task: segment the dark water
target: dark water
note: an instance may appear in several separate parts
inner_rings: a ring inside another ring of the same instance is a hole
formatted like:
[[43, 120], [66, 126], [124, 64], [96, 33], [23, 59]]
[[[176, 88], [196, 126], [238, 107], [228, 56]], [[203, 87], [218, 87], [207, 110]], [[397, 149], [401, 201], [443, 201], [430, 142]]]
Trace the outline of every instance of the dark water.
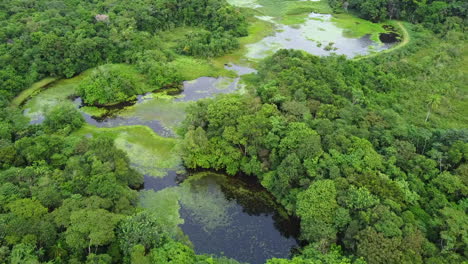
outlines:
[[183, 101], [181, 102], [196, 101], [205, 98], [213, 97], [214, 95], [221, 94], [226, 94], [234, 92], [237, 89], [240, 78], [232, 78], [220, 77], [216, 78], [212, 77], [201, 77], [193, 81], [185, 81], [183, 84], [183, 90], [180, 97], [177, 97], [174, 101], [178, 102]]
[[389, 32], [385, 33], [381, 33], [379, 36], [380, 41], [383, 43], [391, 43], [389, 44], [400, 42], [401, 40], [401, 36], [399, 35], [394, 27], [390, 25], [385, 25], [383, 27]]
[[184, 177], [184, 175], [182, 175], [178, 174], [175, 170], [168, 170], [166, 176], [162, 177], [154, 177], [149, 175], [145, 175], [144, 178], [144, 189], [147, 190], [151, 190], [158, 191], [162, 190], [166, 188], [178, 186], [178, 184]]
[[234, 71], [240, 76], [253, 73], [257, 73], [257, 70], [249, 67], [242, 66], [235, 64], [226, 64], [225, 66], [225, 70], [226, 69]]
[[[205, 98], [210, 98], [220, 94], [226, 94], [235, 92], [239, 87], [240, 77], [233, 78], [221, 77], [201, 77], [195, 80], [183, 82], [183, 86], [180, 93], [175, 96], [171, 99], [163, 99], [151, 93], [138, 96], [135, 104], [117, 111], [103, 119], [97, 119], [83, 112], [86, 122], [97, 127], [113, 127], [135, 125], [144, 125], [149, 127], [158, 134], [165, 137], [174, 137], [173, 127], [182, 121], [185, 115], [183, 109], [186, 103], [196, 101]], [[235, 71], [239, 76], [256, 72], [256, 70], [248, 67], [231, 64], [226, 66], [227, 69]], [[83, 105], [81, 99], [77, 98], [74, 103], [79, 107]], [[167, 109], [161, 109], [161, 105], [167, 105]], [[173, 122], [170, 124], [166, 124], [169, 119]], [[179, 111], [179, 114], [175, 114], [174, 111]], [[41, 119], [36, 122], [41, 122]]]
[[180, 227], [193, 244], [196, 252], [200, 254], [212, 254], [233, 258], [239, 261], [255, 264], [265, 263], [267, 259], [275, 257], [280, 258], [286, 258], [290, 256], [291, 252], [298, 245], [297, 238], [299, 230], [298, 222], [286, 216], [283, 210], [265, 190], [256, 183], [212, 173], [200, 173], [188, 176], [181, 176], [171, 172], [168, 176], [162, 179], [151, 179], [145, 178], [145, 189], [161, 190], [162, 186], [172, 187], [177, 185], [180, 195], [180, 216], [186, 221]]

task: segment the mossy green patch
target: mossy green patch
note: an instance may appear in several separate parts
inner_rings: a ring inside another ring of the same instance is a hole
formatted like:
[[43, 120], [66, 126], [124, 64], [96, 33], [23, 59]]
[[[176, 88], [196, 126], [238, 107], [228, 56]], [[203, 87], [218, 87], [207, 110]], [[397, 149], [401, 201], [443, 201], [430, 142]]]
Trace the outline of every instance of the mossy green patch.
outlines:
[[173, 97], [165, 98], [160, 98], [158, 97], [151, 100], [148, 100], [133, 106], [128, 107], [123, 110], [119, 113], [119, 117], [120, 116], [128, 118], [134, 117], [144, 121], [158, 120], [164, 127], [168, 129], [173, 130], [182, 122], [185, 117], [185, 109], [189, 103], [185, 102], [174, 102]]
[[175, 236], [180, 233], [179, 225], [183, 224], [184, 220], [180, 216], [179, 210], [180, 210], [178, 187], [174, 187], [172, 188], [168, 188], [157, 192], [151, 191], [141, 191], [140, 196], [139, 205], [149, 211], [152, 212], [155, 217], [157, 217], [164, 226], [166, 231]]
[[235, 6], [247, 8], [255, 8], [259, 6], [257, 0], [227, 0], [228, 3]]
[[279, 23], [288, 24], [303, 23], [308, 14], [313, 12], [316, 13], [327, 14], [332, 13], [332, 10], [326, 1], [298, 1], [276, 0], [259, 0], [259, 4], [263, 6], [257, 10], [261, 12], [265, 15], [275, 17]]
[[373, 53], [369, 55], [361, 56], [360, 56], [354, 59], [358, 60], [370, 58], [380, 55], [395, 51], [405, 46], [410, 42], [411, 38], [411, 37], [403, 22], [392, 20], [390, 21], [386, 21], [385, 24], [393, 26], [400, 36], [400, 43], [399, 43], [391, 48], [383, 51]]
[[225, 69], [220, 65], [212, 64], [206, 59], [199, 59], [191, 57], [185, 56], [178, 56], [175, 60], [170, 63], [178, 69], [182, 76], [183, 80], [193, 80], [203, 76], [212, 77], [227, 76], [234, 77], [235, 75], [230, 71]]
[[56, 78], [49, 77], [41, 80], [37, 82], [32, 85], [27, 89], [23, 91], [16, 97], [12, 100], [11, 105], [14, 106], [18, 107], [22, 104], [27, 100], [41, 91], [43, 88], [57, 80]]
[[89, 106], [83, 106], [85, 107], [81, 107], [80, 110], [81, 111], [91, 116], [96, 118], [100, 118], [104, 116], [108, 113], [108, 110], [104, 108]]
[[332, 20], [337, 26], [345, 30], [343, 33], [345, 37], [354, 38], [359, 38], [369, 34], [374, 42], [380, 43], [379, 34], [387, 31], [383, 27], [383, 23], [374, 23], [367, 20], [362, 19], [349, 14], [341, 13], [343, 14], [334, 14]]
[[24, 104], [23, 109], [27, 110], [25, 115], [29, 117], [33, 120], [39, 119], [47, 110], [56, 105], [69, 101], [69, 98], [77, 94], [77, 88], [79, 84], [83, 78], [90, 74], [91, 70], [88, 70], [77, 76], [70, 79], [64, 79], [54, 82], [48, 87], [35, 95], [28, 101]]
[[199, 173], [189, 177], [180, 187], [180, 201], [190, 218], [202, 225], [205, 232], [210, 232], [218, 228], [228, 227], [231, 223], [232, 220], [229, 211], [235, 204], [234, 202], [227, 199], [221, 189], [222, 183], [226, 181], [227, 176], [219, 174], [209, 173]]
[[177, 139], [161, 137], [148, 127], [140, 125], [109, 128], [98, 128], [90, 125], [86, 125], [75, 133], [79, 135], [95, 135], [104, 134], [110, 136], [115, 139], [116, 147], [126, 152], [131, 162], [132, 167], [143, 174], [156, 177], [165, 177], [167, 169], [173, 169], [178, 167], [181, 161], [177, 149]]

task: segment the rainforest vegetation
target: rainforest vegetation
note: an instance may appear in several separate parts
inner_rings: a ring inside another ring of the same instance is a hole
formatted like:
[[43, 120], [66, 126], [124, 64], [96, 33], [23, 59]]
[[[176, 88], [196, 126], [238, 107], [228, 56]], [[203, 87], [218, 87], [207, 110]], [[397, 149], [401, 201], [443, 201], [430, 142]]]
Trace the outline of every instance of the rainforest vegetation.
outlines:
[[[204, 169], [225, 172], [232, 177], [255, 179], [285, 208], [288, 215], [299, 218], [301, 247], [290, 259], [271, 258], [267, 264], [410, 263], [463, 263], [468, 261], [468, 70], [467, 1], [328, 0], [336, 13], [350, 12], [372, 21], [403, 19], [412, 39], [405, 47], [351, 60], [343, 56], [320, 57], [295, 50], [281, 50], [258, 63], [258, 73], [245, 75], [245, 92], [197, 101], [188, 106], [186, 118], [178, 129], [183, 163], [189, 169]], [[70, 78], [88, 70], [73, 94], [91, 106], [108, 106], [135, 100], [137, 95], [179, 85], [187, 74], [178, 67], [187, 58], [209, 58], [224, 55], [241, 47], [239, 38], [247, 35], [250, 14], [221, 0], [105, 0], [9, 0], [0, 2], [0, 263], [73, 263], [102, 264], [115, 263], [234, 264], [239, 262], [225, 257], [197, 254], [175, 222], [164, 221], [165, 212], [149, 211], [138, 207], [139, 191], [143, 184], [143, 175], [133, 168], [130, 159], [108, 135], [84, 136], [77, 132], [85, 126], [85, 119], [73, 104], [61, 104], [49, 109], [42, 123], [32, 125], [12, 99], [34, 83], [47, 77]], [[167, 41], [167, 31], [175, 35], [177, 41]]]

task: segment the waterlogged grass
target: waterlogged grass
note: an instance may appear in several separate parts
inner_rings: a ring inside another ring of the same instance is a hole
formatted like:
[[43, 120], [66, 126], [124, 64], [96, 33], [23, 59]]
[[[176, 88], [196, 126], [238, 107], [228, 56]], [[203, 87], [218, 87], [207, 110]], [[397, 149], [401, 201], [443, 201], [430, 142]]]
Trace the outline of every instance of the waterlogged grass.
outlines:
[[178, 56], [175, 60], [170, 63], [178, 69], [184, 80], [193, 80], [203, 76], [210, 77], [218, 77], [220, 76], [235, 77], [235, 73], [228, 70], [224, 69], [223, 65], [215, 64], [210, 63], [210, 61], [206, 59], [199, 59], [191, 57], [185, 56]]
[[213, 173], [199, 173], [190, 177], [182, 183], [179, 189], [179, 193], [180, 201], [190, 219], [195, 222], [202, 225], [205, 232], [209, 233], [216, 229], [228, 227], [232, 221], [232, 216], [228, 211], [236, 205], [234, 201], [228, 200], [221, 189], [222, 183], [227, 181], [227, 176]]
[[185, 110], [188, 104], [189, 103], [183, 102], [174, 102], [172, 97], [167, 98], [165, 97], [158, 97], [157, 98], [157, 94], [152, 94], [148, 96], [156, 96], [154, 99], [145, 101], [136, 105], [131, 106], [120, 112], [119, 115], [126, 118], [130, 118], [135, 117], [142, 121], [148, 121], [157, 120], [166, 128], [173, 131], [183, 120], [185, 117]]
[[[31, 98], [24, 104], [23, 109], [27, 110], [25, 114], [33, 120], [39, 120], [48, 110], [56, 105], [70, 101], [70, 98], [78, 94], [77, 90], [81, 81], [94, 72], [97, 68], [92, 68], [70, 79], [63, 79], [53, 82], [51, 78], [43, 80], [45, 81], [32, 86], [27, 93], [31, 96], [21, 95], [22, 98]], [[147, 85], [144, 75], [139, 74], [134, 67], [134, 66], [126, 64], [107, 64], [98, 67], [102, 69], [111, 68], [118, 68], [118, 69], [134, 76], [137, 83], [143, 91], [149, 91], [154, 89]], [[84, 108], [84, 112], [95, 116], [99, 116], [104, 114], [105, 109], [89, 108]], [[41, 89], [44, 85], [47, 81], [50, 84], [47, 88]], [[18, 102], [23, 99], [17, 99]]]
[[140, 196], [139, 205], [150, 212], [153, 212], [155, 217], [157, 217], [164, 226], [167, 231], [174, 236], [176, 236], [181, 233], [179, 226], [185, 222], [181, 217], [179, 212], [180, 208], [178, 187], [172, 187], [156, 192], [151, 190], [147, 191], [141, 191]]
[[257, 0], [227, 0], [228, 3], [235, 6], [249, 8], [255, 8], [259, 7]]
[[308, 14], [313, 12], [315, 13], [328, 14], [332, 13], [332, 9], [328, 5], [327, 1], [298, 1], [276, 0], [259, 0], [258, 3], [263, 6], [257, 10], [266, 16], [271, 16], [276, 18], [278, 22], [285, 24], [290, 24], [303, 23], [305, 20]]
[[37, 120], [41, 118], [48, 110], [56, 105], [70, 101], [70, 97], [77, 94], [77, 88], [81, 80], [90, 74], [92, 70], [88, 70], [77, 76], [70, 79], [63, 79], [55, 82], [51, 85], [45, 89], [35, 95], [28, 101], [24, 104], [23, 109], [26, 109], [25, 115], [31, 118], [31, 120]]
[[161, 137], [148, 127], [140, 125], [109, 128], [98, 128], [90, 125], [86, 125], [75, 133], [79, 135], [98, 135], [103, 134], [114, 138], [116, 147], [126, 152], [131, 162], [132, 167], [143, 174], [155, 177], [164, 177], [168, 169], [174, 169], [178, 167], [181, 161], [177, 149], [177, 139]]
[[332, 20], [337, 27], [344, 29], [343, 34], [345, 37], [352, 38], [359, 38], [369, 34], [374, 42], [380, 43], [379, 34], [387, 31], [382, 27], [384, 23], [373, 23], [367, 20], [362, 19], [349, 14], [341, 13], [343, 14], [334, 14]]
[[[193, 80], [203, 76], [212, 77], [217, 77], [221, 76], [234, 77], [235, 75], [230, 71], [224, 69], [223, 65], [213, 64], [207, 59], [196, 58], [188, 56], [176, 55], [174, 60], [170, 63], [178, 69], [184, 80]], [[190, 27], [179, 27], [169, 31], [165, 31], [158, 34], [161, 42], [161, 46], [168, 50], [175, 50], [180, 43], [184, 40], [186, 34], [202, 31], [202, 29]]]
[[399, 43], [393, 47], [387, 50], [382, 51], [370, 54], [371, 55], [360, 56], [354, 59], [358, 60], [370, 58], [383, 54], [393, 52], [405, 46], [411, 41], [411, 37], [403, 22], [397, 21], [391, 20], [393, 21], [389, 21], [385, 22], [385, 24], [393, 26], [399, 34], [401, 39]]
[[31, 97], [40, 92], [43, 88], [57, 80], [57, 79], [52, 77], [48, 77], [41, 80], [35, 83], [30, 87], [22, 92], [15, 98], [12, 100], [11, 105], [14, 106], [18, 107]]
[[104, 108], [97, 107], [91, 106], [83, 106], [85, 107], [81, 107], [80, 110], [81, 111], [93, 117], [98, 118], [105, 116], [108, 112], [108, 110]]
[[268, 36], [273, 35], [275, 31], [275, 27], [273, 23], [264, 17], [263, 18], [253, 17], [254, 13], [251, 12], [247, 22], [249, 22], [248, 35], [244, 37], [239, 38], [240, 48], [230, 53], [220, 57], [211, 60], [211, 63], [217, 67], [222, 67], [228, 63], [234, 63], [240, 65], [246, 66], [250, 66], [254, 67], [255, 63], [248, 60], [245, 56], [248, 51], [248, 45], [261, 41], [264, 38]]

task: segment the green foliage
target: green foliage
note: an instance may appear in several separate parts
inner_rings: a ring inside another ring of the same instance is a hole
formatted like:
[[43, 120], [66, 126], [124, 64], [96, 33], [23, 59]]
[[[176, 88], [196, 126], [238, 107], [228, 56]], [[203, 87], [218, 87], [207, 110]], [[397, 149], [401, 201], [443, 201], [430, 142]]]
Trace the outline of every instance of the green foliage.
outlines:
[[[464, 60], [448, 54], [446, 49], [453, 45], [466, 58], [466, 39], [455, 33], [447, 33], [457, 38], [440, 40], [426, 31], [412, 32], [418, 38], [403, 48], [391, 53], [354, 61], [347, 60], [343, 57], [316, 57], [298, 51], [282, 50], [260, 63], [259, 72], [249, 80], [251, 94], [223, 96], [198, 102], [190, 107], [181, 132], [184, 137], [182, 148], [184, 163], [190, 168], [222, 169], [230, 174], [243, 173], [257, 178], [278, 200], [288, 211], [301, 219], [301, 236], [313, 248], [290, 260], [273, 259], [268, 263], [363, 263], [458, 263], [466, 260], [465, 218], [467, 186], [466, 145], [468, 141], [465, 116], [438, 109], [442, 100], [463, 112], [467, 105], [458, 99], [466, 97], [466, 80], [460, 72]], [[359, 258], [348, 259], [332, 258], [335, 243], [343, 246], [343, 251]], [[428, 62], [439, 57], [442, 63], [435, 67]], [[428, 40], [433, 41], [430, 48], [426, 47]]]
[[[271, 259], [268, 263], [462, 263], [468, 258], [467, 240], [468, 144], [466, 94], [466, 3], [462, 1], [329, 0], [335, 10], [349, 7], [372, 21], [400, 18], [419, 23], [443, 36], [436, 37], [417, 26], [408, 26], [414, 40], [402, 50], [353, 62], [342, 57], [321, 58], [294, 51], [281, 51], [260, 63], [258, 75], [248, 77], [251, 94], [222, 96], [193, 104], [181, 129], [183, 158], [187, 167], [223, 170], [232, 175], [242, 173], [259, 180], [290, 213], [301, 218], [302, 237], [309, 245], [290, 260]], [[133, 100], [139, 94], [170, 86], [206, 73], [216, 76], [222, 71], [208, 66], [206, 61], [185, 56], [209, 57], [220, 56], [271, 32], [271, 27], [257, 21], [251, 31], [262, 34], [238, 40], [247, 34], [247, 23], [241, 11], [222, 0], [172, 0], [110, 1], [46, 0], [31, 1], [14, 0], [0, 2], [0, 236], [0, 263], [237, 263], [232, 260], [196, 255], [192, 248], [180, 241], [179, 199], [188, 207], [198, 206], [199, 196], [209, 191], [181, 195], [170, 188], [158, 193], [144, 192], [140, 202], [146, 211], [136, 211], [143, 176], [130, 167], [130, 163], [140, 163], [160, 171], [178, 162], [174, 139], [159, 139], [142, 127], [99, 130], [83, 126], [83, 118], [72, 105], [60, 105], [49, 110], [43, 125], [30, 125], [19, 110], [9, 107], [11, 98], [36, 81], [48, 77], [70, 77], [99, 65], [95, 71], [54, 84], [53, 101], [60, 102], [78, 93], [87, 104], [106, 106]], [[294, 19], [281, 19], [285, 23], [301, 20], [306, 12], [329, 11], [325, 1], [261, 1], [260, 12], [276, 16], [295, 15]], [[213, 225], [214, 214], [229, 209], [223, 204], [204, 204], [204, 219]], [[45, 85], [44, 80], [22, 94], [12, 105], [18, 105]], [[164, 33], [179, 27], [189, 28], [170, 41]], [[187, 182], [181, 189], [197, 188]], [[142, 153], [151, 158], [141, 160]], [[76, 136], [89, 133], [90, 137]]]
[[136, 76], [130, 72], [126, 71], [124, 67], [120, 67], [117, 65], [108, 65], [99, 67], [95, 70], [81, 82], [78, 88], [78, 93], [82, 98], [85, 103], [92, 105], [113, 105], [135, 99], [136, 94], [142, 94], [145, 90], [139, 82]]
[[3, 124], [9, 124], [1, 153], [8, 151], [16, 154], [10, 159], [2, 159], [2, 169], [0, 173], [0, 218], [2, 261], [10, 263], [40, 263], [47, 261], [69, 262], [78, 261], [89, 263], [111, 263], [111, 248], [117, 237], [116, 227], [123, 215], [134, 214], [137, 196], [135, 191], [129, 188], [139, 186], [142, 182], [142, 176], [129, 168], [129, 161], [123, 152], [116, 149], [111, 138], [94, 138], [90, 139], [68, 136], [62, 133], [50, 134], [52, 128], [62, 125], [66, 127], [70, 125], [68, 121], [72, 114], [63, 115], [61, 107], [44, 126], [29, 127], [22, 124], [22, 119], [14, 119], [17, 113], [13, 111], [2, 113]]
[[315, 242], [319, 242], [322, 244], [329, 244], [336, 239], [336, 230], [333, 223], [337, 220], [336, 215], [338, 211], [338, 205], [336, 201], [336, 190], [334, 182], [331, 180], [320, 180], [315, 182], [306, 190], [298, 195], [297, 208], [297, 213], [300, 218], [301, 216], [301, 233], [303, 237], [309, 241]]
[[352, 0], [348, 1], [338, 0], [331, 0], [330, 5], [337, 10], [342, 9], [353, 9], [364, 18], [375, 22], [380, 21], [384, 21], [388, 19], [403, 19], [417, 23], [421, 23], [425, 26], [437, 32], [446, 32], [447, 29], [452, 29], [463, 30], [467, 25], [466, 19], [468, 14], [466, 13], [467, 7], [466, 2], [458, 0], [454, 1], [449, 0], [435, 1], [416, 1], [394, 0]]
[[109, 245], [114, 239], [114, 230], [118, 221], [119, 221], [120, 217], [103, 209], [84, 209], [82, 210], [74, 211], [70, 216], [70, 224], [65, 233], [65, 238], [68, 245], [73, 248], [80, 249], [88, 248], [88, 252], [91, 253], [91, 248], [94, 247]]
[[169, 237], [159, 219], [149, 212], [143, 211], [126, 219], [120, 223], [118, 239], [120, 244], [120, 247], [124, 254], [124, 256], [130, 256], [135, 246], [139, 245], [143, 246], [143, 251], [149, 251], [150, 249], [158, 247], [165, 243]]
[[[196, 55], [208, 54], [219, 54], [219, 52], [229, 50], [237, 46], [236, 37], [247, 35], [247, 24], [244, 17], [237, 8], [230, 6], [223, 0], [209, 0], [185, 1], [159, 0], [155, 1], [145, 0], [136, 3], [130, 0], [101, 3], [90, 1], [82, 1], [68, 0], [51, 3], [47, 0], [41, 0], [33, 2], [11, 1], [1, 4], [0, 22], [2, 26], [0, 32], [0, 85], [2, 89], [0, 96], [3, 103], [40, 78], [51, 76], [70, 77], [101, 64], [131, 62], [137, 53], [163, 46], [158, 36], [159, 32], [173, 29], [179, 26], [191, 26], [201, 28], [213, 33], [209, 40], [202, 45], [208, 52], [201, 51], [199, 47]], [[162, 78], [158, 75], [151, 77], [154, 83], [164, 83], [166, 77]], [[28, 23], [27, 18], [31, 19]]]
[[62, 105], [58, 105], [51, 109], [49, 113], [47, 113], [43, 124], [47, 130], [54, 132], [61, 130], [65, 130], [69, 133], [75, 130], [80, 128], [84, 123], [84, 119], [74, 105], [70, 104], [64, 104]]

